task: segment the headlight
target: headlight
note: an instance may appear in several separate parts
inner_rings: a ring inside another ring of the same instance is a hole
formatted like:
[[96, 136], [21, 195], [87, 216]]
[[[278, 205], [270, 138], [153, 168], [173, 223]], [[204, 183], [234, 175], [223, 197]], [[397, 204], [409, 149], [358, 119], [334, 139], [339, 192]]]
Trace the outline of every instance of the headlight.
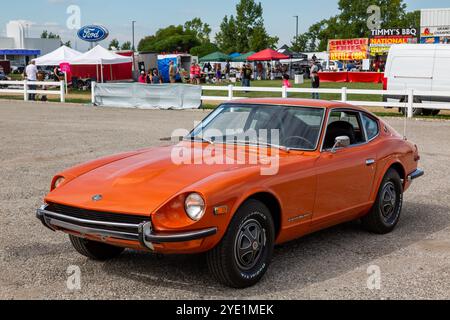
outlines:
[[196, 193], [192, 193], [186, 198], [185, 203], [185, 210], [187, 214], [191, 219], [195, 221], [199, 221], [203, 216], [205, 212], [205, 202], [202, 197], [202, 196]]
[[56, 179], [52, 187], [52, 190], [54, 190], [60, 186], [64, 183], [65, 179], [64, 177], [60, 177]]

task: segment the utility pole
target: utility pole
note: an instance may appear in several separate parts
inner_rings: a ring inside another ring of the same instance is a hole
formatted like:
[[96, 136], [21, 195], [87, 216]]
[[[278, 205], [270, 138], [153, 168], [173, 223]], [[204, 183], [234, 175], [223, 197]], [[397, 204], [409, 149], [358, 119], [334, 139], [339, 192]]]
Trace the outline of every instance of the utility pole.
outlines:
[[296, 19], [296, 39], [298, 39], [299, 33], [299, 16], [297, 15], [293, 17]]
[[136, 21], [133, 20], [132, 23], [132, 50], [133, 64], [132, 69], [134, 73], [136, 71], [135, 60], [135, 25]]

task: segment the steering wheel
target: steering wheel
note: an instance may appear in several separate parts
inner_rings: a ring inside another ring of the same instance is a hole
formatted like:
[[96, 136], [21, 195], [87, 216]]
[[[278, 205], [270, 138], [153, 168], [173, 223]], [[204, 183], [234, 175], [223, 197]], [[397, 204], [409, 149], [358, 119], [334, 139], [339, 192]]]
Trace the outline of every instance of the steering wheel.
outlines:
[[303, 142], [312, 149], [315, 147], [310, 141], [303, 137], [299, 136], [290, 136], [292, 137], [285, 138], [283, 141], [283, 145], [284, 145], [288, 146], [290, 141], [293, 140], [301, 140]]

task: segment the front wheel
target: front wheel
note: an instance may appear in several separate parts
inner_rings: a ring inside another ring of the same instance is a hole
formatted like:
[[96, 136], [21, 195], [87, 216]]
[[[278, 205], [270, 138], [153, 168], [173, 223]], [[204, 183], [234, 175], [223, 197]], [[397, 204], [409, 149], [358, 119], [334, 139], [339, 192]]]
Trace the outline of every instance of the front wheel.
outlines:
[[219, 245], [214, 249], [208, 253], [207, 257], [209, 270], [221, 284], [234, 288], [245, 288], [253, 286], [260, 281], [267, 271], [271, 261], [274, 248], [275, 236], [275, 231], [273, 219], [269, 210], [263, 203], [255, 200], [250, 200], [243, 205], [238, 211], [232, 221], [227, 232]]
[[85, 239], [77, 237], [70, 235], [70, 240], [73, 246], [78, 253], [93, 260], [104, 261], [110, 260], [120, 255], [124, 250], [123, 248], [113, 246], [106, 244]]
[[376, 202], [369, 214], [362, 219], [363, 225], [368, 231], [379, 234], [386, 234], [392, 232], [399, 222], [403, 204], [403, 187], [401, 179], [397, 171], [393, 169], [390, 169], [385, 176], [379, 190]]

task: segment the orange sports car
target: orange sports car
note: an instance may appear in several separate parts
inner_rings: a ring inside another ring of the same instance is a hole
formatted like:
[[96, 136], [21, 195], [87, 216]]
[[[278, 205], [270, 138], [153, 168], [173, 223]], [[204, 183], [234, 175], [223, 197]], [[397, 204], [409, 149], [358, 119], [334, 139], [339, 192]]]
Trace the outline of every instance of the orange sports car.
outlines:
[[249, 99], [226, 103], [217, 108], [196, 128], [177, 143], [168, 146], [141, 150], [99, 159], [70, 169], [54, 176], [45, 204], [37, 212], [37, 216], [49, 230], [67, 232], [74, 247], [79, 253], [92, 259], [105, 260], [115, 258], [127, 248], [165, 254], [185, 254], [206, 253], [209, 269], [219, 282], [234, 288], [242, 288], [254, 285], [264, 276], [271, 262], [274, 246], [331, 226], [357, 219], [371, 232], [385, 234], [393, 231], [399, 221], [403, 202], [403, 194], [414, 180], [425, 173], [417, 167], [420, 158], [417, 146], [408, 141], [382, 120], [361, 108], [342, 103], [314, 100], [286, 99]]

